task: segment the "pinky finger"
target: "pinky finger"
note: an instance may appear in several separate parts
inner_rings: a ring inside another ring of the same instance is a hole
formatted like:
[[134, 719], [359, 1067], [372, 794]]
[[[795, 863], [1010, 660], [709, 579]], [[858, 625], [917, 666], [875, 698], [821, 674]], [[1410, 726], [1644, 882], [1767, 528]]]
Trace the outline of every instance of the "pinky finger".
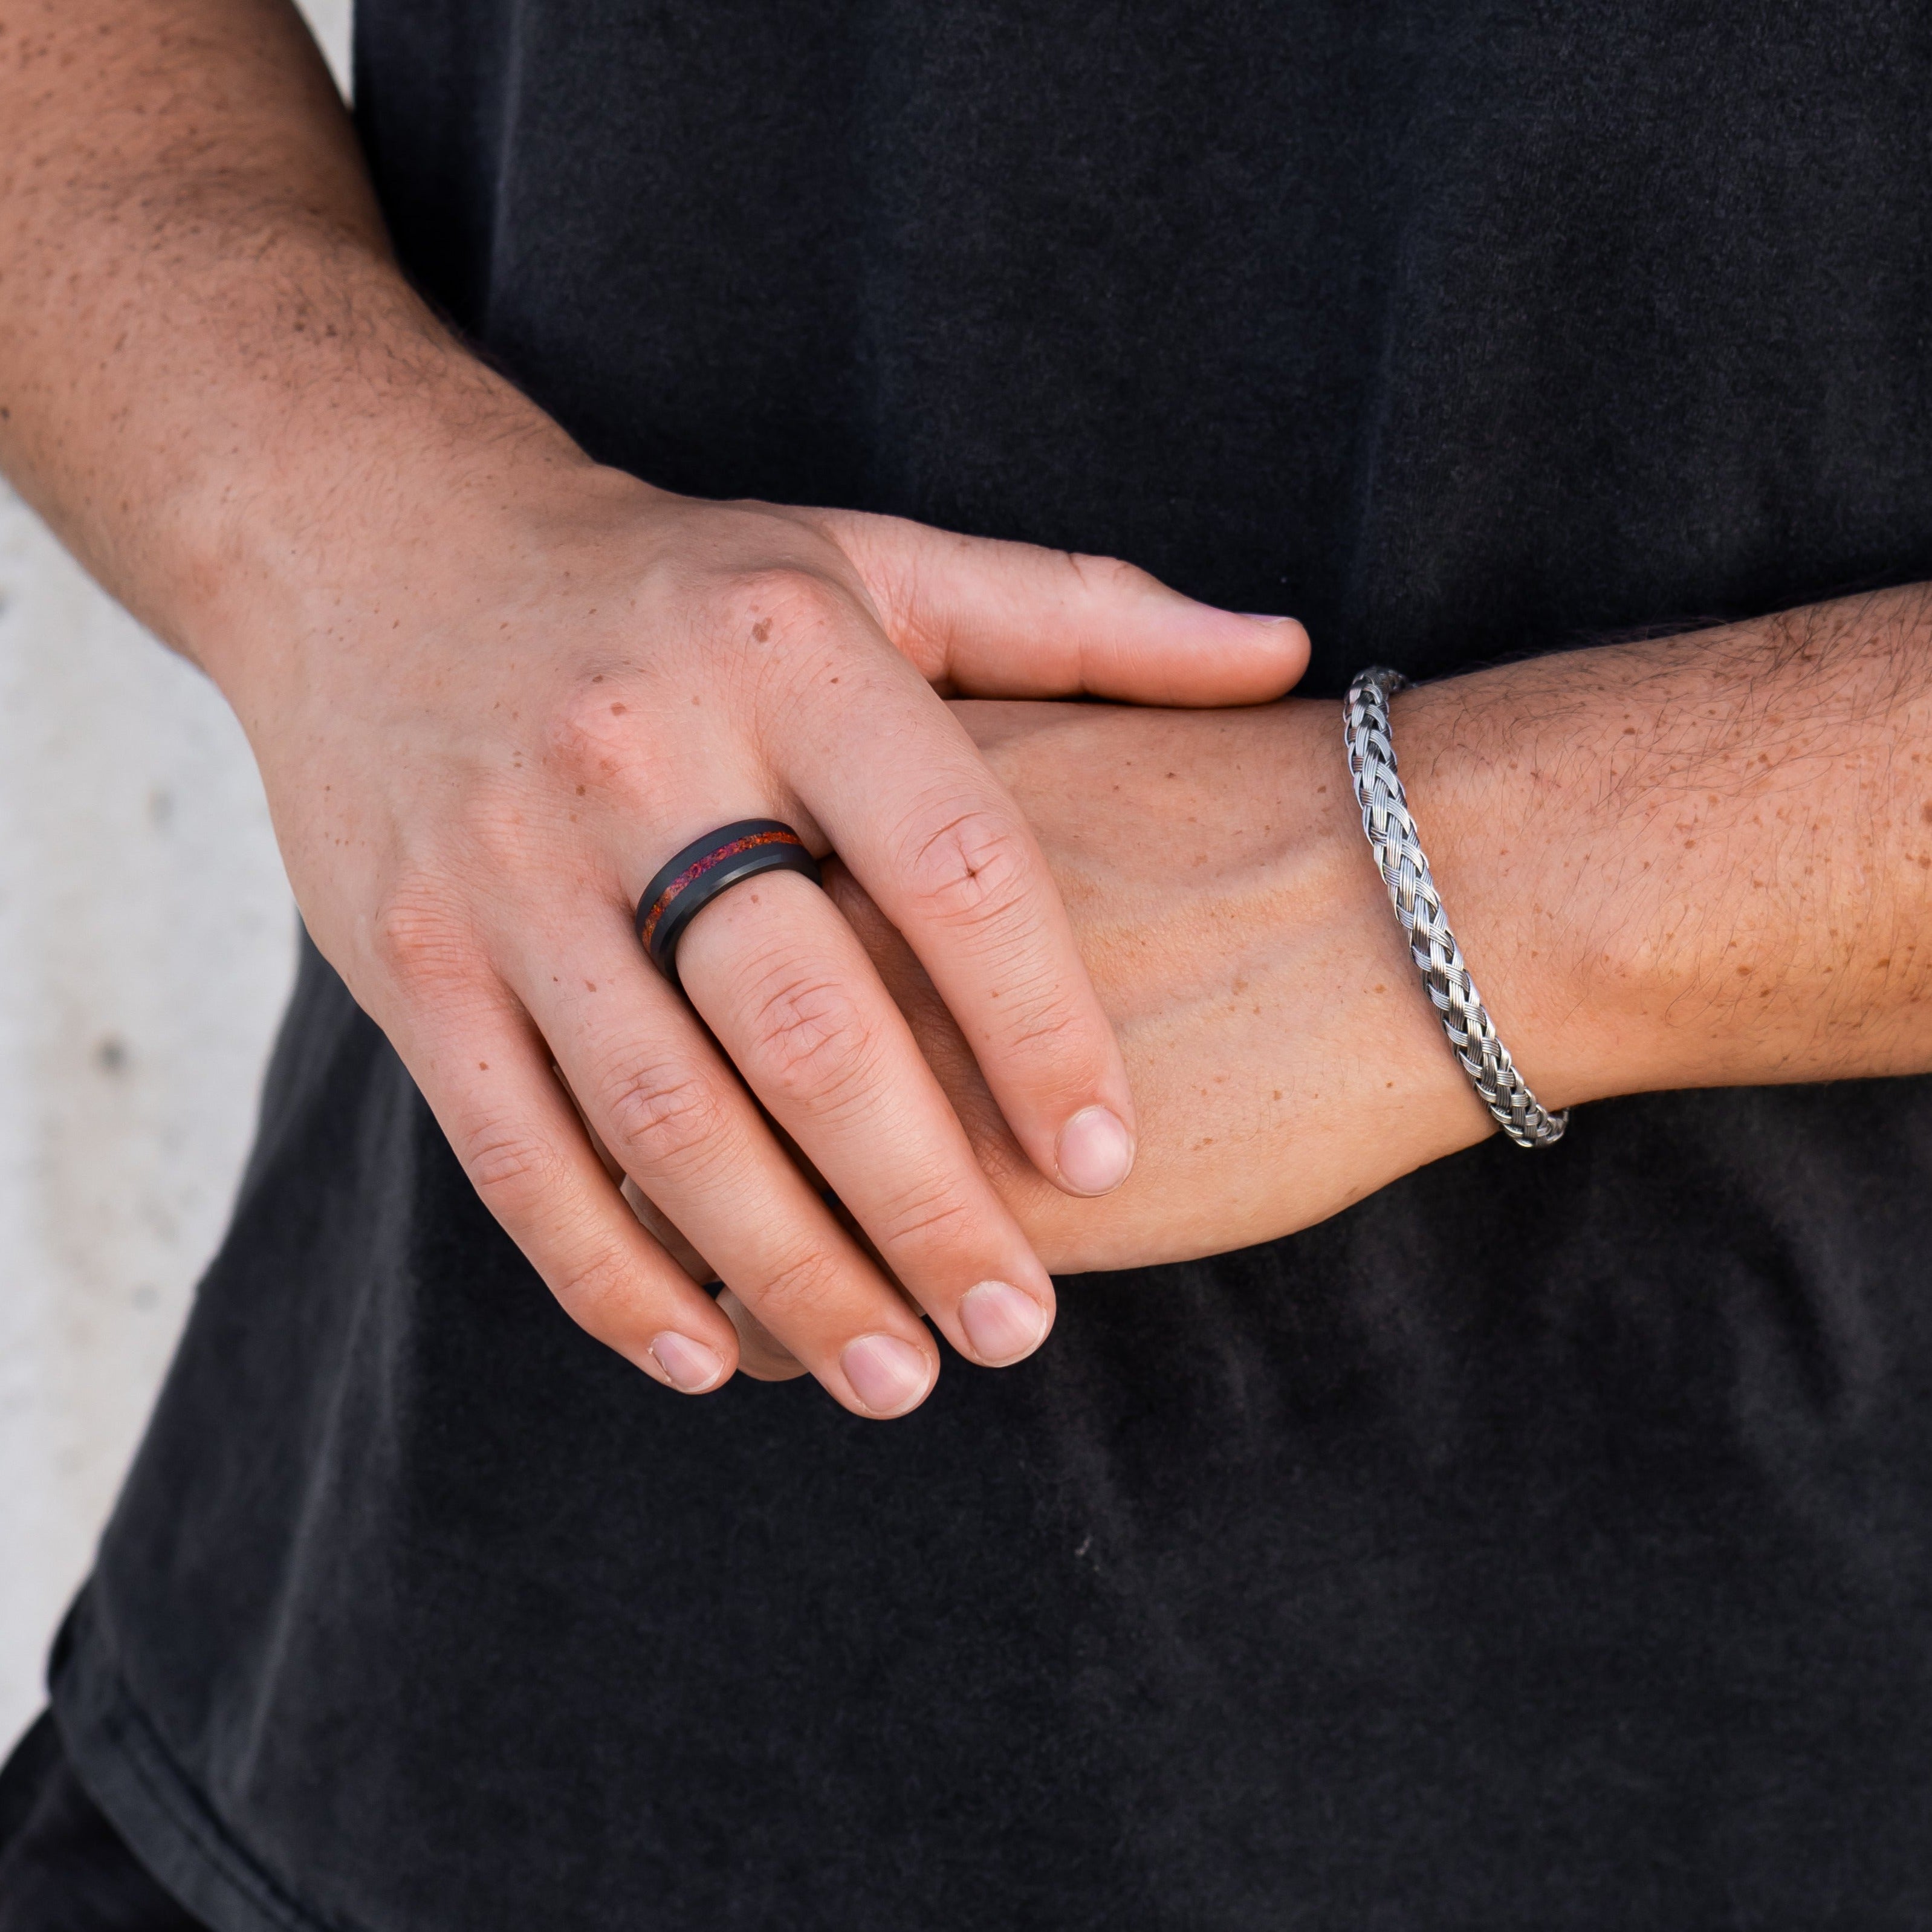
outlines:
[[437, 1040], [412, 1040], [403, 1055], [472, 1185], [569, 1316], [584, 1330], [660, 1382], [687, 1394], [706, 1394], [728, 1380], [738, 1362], [736, 1334], [729, 1319], [644, 1228], [607, 1174], [569, 1096], [551, 1072], [551, 1057], [523, 1012], [504, 994], [502, 1002], [466, 1010], [458, 1031], [446, 1022]]
[[[691, 1280], [715, 1292], [716, 1306], [727, 1316], [736, 1334], [739, 1372], [756, 1382], [784, 1382], [802, 1377], [808, 1372], [736, 1294], [719, 1281], [717, 1272], [683, 1234], [622, 1170], [587, 1119], [562, 1068], [553, 1064], [550, 1072], [571, 1102], [591, 1148], [639, 1222]], [[827, 1192], [798, 1149], [774, 1123], [774, 1132], [822, 1193]], [[876, 1252], [849, 1216], [840, 1212], [839, 1218], [883, 1269]]]
[[[620, 1185], [622, 1198], [644, 1228], [693, 1281], [715, 1288], [717, 1306], [727, 1316], [736, 1334], [739, 1372], [755, 1382], [783, 1382], [806, 1376], [807, 1369], [771, 1334], [740, 1298], [718, 1280], [717, 1272], [632, 1180], [626, 1177]], [[608, 1162], [608, 1158], [593, 1132], [592, 1142]]]
[[[710, 1291], [718, 1286], [718, 1275], [682, 1232], [626, 1174], [590, 1120], [562, 1068], [553, 1064], [550, 1072], [572, 1103], [579, 1124], [606, 1174], [643, 1227], [691, 1280]], [[742, 1324], [733, 1321], [742, 1337]]]

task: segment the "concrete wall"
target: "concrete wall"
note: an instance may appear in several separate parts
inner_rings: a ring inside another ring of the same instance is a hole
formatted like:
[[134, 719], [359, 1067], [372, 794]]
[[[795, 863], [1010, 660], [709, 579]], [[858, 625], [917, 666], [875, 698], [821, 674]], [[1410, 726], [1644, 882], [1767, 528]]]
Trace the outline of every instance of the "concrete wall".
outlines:
[[[261, 1067], [292, 971], [296, 919], [247, 745], [218, 696], [195, 672], [162, 651], [83, 576], [29, 512], [0, 484], [0, 1750], [38, 1708], [44, 1654], [57, 1619], [82, 1575], [177, 1336], [196, 1278], [220, 1237], [249, 1138]], [[346, 71], [349, 0], [304, 0], [338, 75]]]

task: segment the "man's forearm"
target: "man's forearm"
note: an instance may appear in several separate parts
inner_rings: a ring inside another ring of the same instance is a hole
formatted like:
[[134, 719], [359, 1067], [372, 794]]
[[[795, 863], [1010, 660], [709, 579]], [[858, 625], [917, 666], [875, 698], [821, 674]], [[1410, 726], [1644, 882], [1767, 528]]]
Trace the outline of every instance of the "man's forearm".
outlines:
[[460, 347], [409, 288], [392, 260], [346, 115], [302, 22], [284, 0], [0, 0], [0, 464], [99, 578], [170, 643], [202, 659], [237, 647], [230, 638], [272, 624], [286, 598], [328, 592], [360, 530], [393, 532], [398, 498], [430, 495], [485, 500], [499, 481], [486, 453], [570, 466], [575, 454], [554, 424]]
[[1932, 593], [1919, 586], [1840, 600], [1721, 629], [1550, 657], [1443, 682], [1397, 698], [1394, 729], [1406, 782], [1444, 902], [1506, 1041], [1552, 1105], [1638, 1090], [1903, 1073], [1932, 1066]]

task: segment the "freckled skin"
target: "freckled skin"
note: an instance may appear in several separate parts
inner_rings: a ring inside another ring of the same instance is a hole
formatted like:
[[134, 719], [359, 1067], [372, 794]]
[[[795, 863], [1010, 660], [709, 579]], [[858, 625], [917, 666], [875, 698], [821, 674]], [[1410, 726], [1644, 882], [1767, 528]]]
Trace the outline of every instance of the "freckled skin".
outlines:
[[[730, 1358], [732, 1330], [639, 1232], [550, 1078], [598, 1014], [659, 994], [625, 953], [533, 1041], [536, 994], [593, 982], [551, 970], [560, 934], [629, 933], [624, 893], [700, 826], [635, 849], [669, 739], [703, 745], [696, 771], [855, 770], [824, 748], [903, 683], [908, 716], [961, 748], [934, 689], [1038, 700], [1076, 694], [1225, 706], [1279, 696], [1305, 661], [1300, 632], [1196, 607], [1126, 568], [824, 510], [693, 503], [596, 468], [553, 422], [453, 340], [397, 272], [347, 118], [294, 11], [274, 0], [0, 0], [0, 463], [104, 584], [221, 686], [258, 751], [296, 891], [318, 941], [391, 1035], [447, 1125], [464, 1075], [486, 1113], [540, 1114], [577, 1210], [504, 1215], [548, 1280], [596, 1280], [578, 1318], [652, 1373], [640, 1310], [660, 1289]], [[1403, 693], [1394, 709], [1396, 751], [1447, 908], [1504, 1040], [1550, 1106], [1645, 1088], [1906, 1072], [1932, 1066], [1932, 635], [1924, 590], [1907, 588], [1682, 638], [1514, 664]], [[1215, 1251], [1300, 1226], [1490, 1130], [1423, 1000], [1353, 814], [1333, 704], [1190, 713], [1036, 701], [954, 709], [1031, 824], [1096, 990], [1126, 1058], [1119, 1104], [1140, 1111], [1140, 1161], [1118, 1194], [1077, 1200], [1049, 1185], [1050, 1136], [1026, 1159], [912, 954], [839, 867], [831, 878], [1006, 1205], [1054, 1266], [1114, 1266]], [[819, 1208], [776, 1142], [736, 1208], [785, 1197], [919, 1346], [925, 1330]], [[976, 610], [1022, 609], [1016, 636], [908, 601], [907, 584], [995, 590]], [[658, 634], [708, 652], [700, 693], [662, 676]], [[760, 706], [792, 724], [816, 700], [817, 744], [741, 728]], [[880, 629], [875, 655], [833, 655], [826, 639], [861, 611]], [[790, 614], [728, 591], [780, 568]], [[693, 931], [748, 930], [728, 896]], [[1004, 980], [974, 1024], [1027, 1004]], [[370, 963], [379, 928], [409, 975]], [[557, 1258], [594, 1226], [598, 1255]]]
[[[1394, 708], [1396, 756], [1447, 909], [1500, 1031], [1539, 1096], [1552, 1107], [1669, 1087], [1817, 1079], [1932, 1070], [1932, 811], [1912, 770], [1932, 740], [1932, 598], [1914, 588], [1688, 637], [1537, 660], [1402, 692]], [[1184, 1258], [1290, 1232], [1493, 1129], [1448, 1053], [1369, 856], [1342, 770], [1340, 707], [1294, 700], [1264, 710], [1204, 715], [1014, 704], [956, 707], [1036, 828], [1126, 1055], [1142, 1112], [1139, 1160], [1126, 1186], [1102, 1202], [1055, 1198], [1027, 1171], [915, 963], [847, 880], [840, 890], [998, 1183], [1049, 1265], [1064, 1271]], [[1152, 768], [1160, 787], [1118, 784], [1118, 772]], [[1204, 826], [1212, 864], [1196, 866]]]
[[[661, 860], [716, 824], [774, 815], [846, 854], [891, 908], [976, 1034], [1006, 1115], [1040, 1170], [1066, 1186], [1112, 1186], [1130, 1158], [1134, 1107], [1123, 1063], [1032, 838], [945, 706], [940, 691], [1226, 704], [1278, 697], [1306, 662], [1298, 625], [1210, 610], [1126, 565], [813, 506], [700, 502], [602, 466], [449, 333], [398, 272], [344, 106], [289, 0], [0, 0], [0, 464], [103, 584], [219, 686], [250, 737], [308, 930], [406, 1063], [479, 1192], [574, 1318], [649, 1375], [672, 1379], [656, 1340], [729, 1377], [737, 1355], [733, 1327], [620, 1197], [598, 1142], [713, 1246], [720, 1273], [772, 1315], [836, 1398], [868, 1414], [902, 1414], [932, 1384], [938, 1330], [980, 1360], [962, 1312], [974, 1286], [1004, 1282], [1050, 1322], [1052, 1291], [849, 930], [808, 886], [751, 922], [728, 894], [694, 920], [679, 956], [686, 1005], [640, 956], [630, 909]], [[841, 1366], [861, 1341], [922, 1366], [912, 1379], [860, 1349], [891, 1406], [873, 1405]], [[890, 1276], [802, 1174], [794, 1149], [836, 1184]]]

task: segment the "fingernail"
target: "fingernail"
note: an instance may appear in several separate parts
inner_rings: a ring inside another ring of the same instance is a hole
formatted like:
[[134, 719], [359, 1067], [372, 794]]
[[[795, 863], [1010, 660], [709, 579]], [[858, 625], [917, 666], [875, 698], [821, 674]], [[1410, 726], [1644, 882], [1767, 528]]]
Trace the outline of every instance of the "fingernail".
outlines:
[[1081, 1110], [1061, 1130], [1055, 1150], [1060, 1177], [1073, 1192], [1089, 1196], [1108, 1192], [1124, 1181], [1133, 1163], [1133, 1142], [1124, 1123], [1107, 1108], [1095, 1106]]
[[962, 1298], [959, 1310], [961, 1324], [976, 1356], [988, 1366], [1002, 1366], [1019, 1359], [1036, 1348], [1047, 1328], [1046, 1312], [1033, 1298], [1006, 1282], [991, 1279], [974, 1286]]
[[696, 1394], [714, 1387], [724, 1373], [722, 1359], [709, 1347], [671, 1330], [658, 1334], [650, 1344], [650, 1353], [656, 1360], [671, 1385], [682, 1393]]
[[1269, 624], [1286, 624], [1299, 621], [1292, 617], [1276, 614], [1252, 613], [1242, 613], [1238, 614], [1255, 622]]
[[841, 1357], [841, 1365], [855, 1392], [868, 1411], [876, 1416], [892, 1417], [906, 1412], [924, 1396], [933, 1378], [930, 1361], [919, 1350], [897, 1337], [877, 1334], [861, 1337], [847, 1346]]

